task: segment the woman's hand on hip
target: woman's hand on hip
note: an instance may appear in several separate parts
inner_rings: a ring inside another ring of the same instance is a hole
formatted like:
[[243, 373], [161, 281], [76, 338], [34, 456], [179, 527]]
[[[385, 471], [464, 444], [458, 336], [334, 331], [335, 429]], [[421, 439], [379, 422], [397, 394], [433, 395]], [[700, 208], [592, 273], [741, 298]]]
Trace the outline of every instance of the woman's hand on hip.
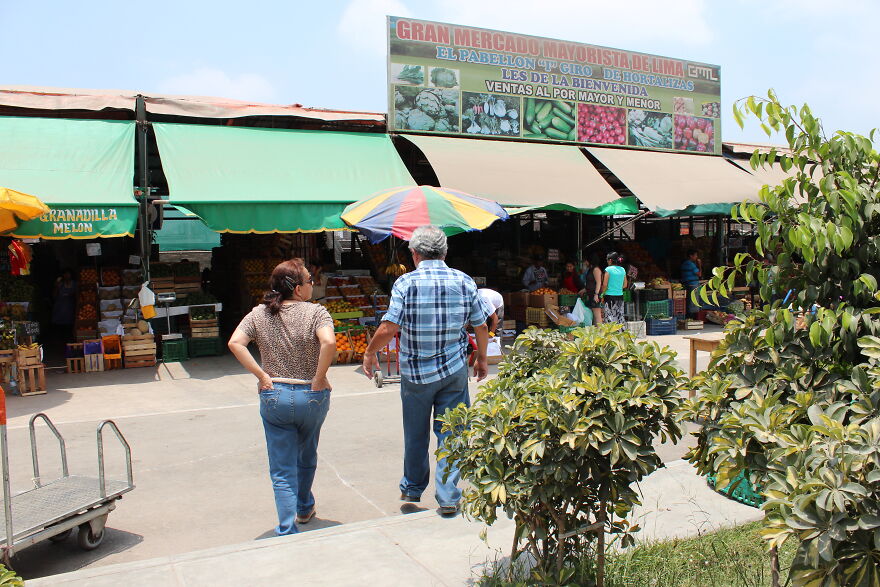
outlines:
[[261, 391], [271, 389], [273, 388], [273, 383], [270, 376], [264, 372], [262, 375], [258, 376], [259, 388]]
[[311, 381], [311, 389], [314, 391], [321, 391], [325, 390], [332, 391], [332, 387], [329, 381], [325, 375], [320, 377], [316, 376]]

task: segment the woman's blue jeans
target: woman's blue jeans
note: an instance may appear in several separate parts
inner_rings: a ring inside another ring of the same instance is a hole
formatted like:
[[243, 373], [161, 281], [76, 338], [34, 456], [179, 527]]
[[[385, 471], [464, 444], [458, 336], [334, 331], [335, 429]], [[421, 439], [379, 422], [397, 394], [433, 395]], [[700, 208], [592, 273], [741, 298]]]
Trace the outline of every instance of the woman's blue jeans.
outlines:
[[329, 409], [330, 390], [312, 391], [307, 384], [299, 385], [280, 383], [274, 383], [273, 388], [260, 391], [260, 412], [263, 422], [267, 444], [269, 465], [279, 522], [275, 532], [279, 535], [293, 534], [298, 532], [294, 516], [308, 514], [315, 503], [311, 490], [317, 465], [317, 448], [320, 430]]

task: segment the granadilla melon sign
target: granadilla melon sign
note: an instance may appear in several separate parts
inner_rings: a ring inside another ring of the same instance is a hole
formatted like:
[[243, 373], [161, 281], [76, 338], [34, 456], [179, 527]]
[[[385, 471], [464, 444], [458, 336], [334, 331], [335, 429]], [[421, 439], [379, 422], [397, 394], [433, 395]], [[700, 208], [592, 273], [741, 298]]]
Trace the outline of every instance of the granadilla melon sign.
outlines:
[[579, 43], [399, 17], [389, 17], [389, 130], [394, 131], [622, 146], [646, 149], [720, 154], [720, 66]]

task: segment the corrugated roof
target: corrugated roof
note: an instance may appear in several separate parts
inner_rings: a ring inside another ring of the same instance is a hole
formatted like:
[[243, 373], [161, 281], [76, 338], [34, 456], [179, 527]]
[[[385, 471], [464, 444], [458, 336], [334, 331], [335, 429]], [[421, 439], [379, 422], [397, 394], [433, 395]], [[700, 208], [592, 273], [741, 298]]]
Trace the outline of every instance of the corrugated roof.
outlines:
[[251, 102], [217, 97], [174, 95], [167, 95], [127, 90], [102, 90], [22, 86], [0, 86], [0, 106], [48, 110], [78, 110], [97, 111], [107, 109], [120, 109], [134, 111], [137, 94], [144, 94], [147, 111], [156, 114], [203, 118], [236, 118], [252, 116], [288, 116], [327, 121], [348, 121], [380, 125], [385, 123], [385, 113], [346, 111], [306, 107], [300, 104], [280, 105]]

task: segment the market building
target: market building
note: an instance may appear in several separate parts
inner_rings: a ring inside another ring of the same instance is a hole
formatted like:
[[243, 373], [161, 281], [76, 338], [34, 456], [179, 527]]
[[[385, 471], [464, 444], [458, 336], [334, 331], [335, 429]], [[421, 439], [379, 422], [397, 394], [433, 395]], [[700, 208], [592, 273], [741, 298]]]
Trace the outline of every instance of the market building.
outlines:
[[[648, 302], [668, 300], [668, 312], [653, 312], [675, 328], [684, 297], [674, 283], [687, 251], [698, 250], [706, 273], [750, 248], [754, 235], [730, 216], [732, 206], [787, 176], [781, 169], [750, 170], [748, 158], [757, 146], [721, 143], [715, 102], [703, 104], [704, 121], [692, 129], [717, 153], [690, 152], [690, 143], [664, 149], [628, 145], [623, 130], [637, 128], [632, 121], [611, 133], [570, 125], [565, 114], [614, 117], [599, 105], [526, 98], [478, 98], [459, 87], [461, 71], [435, 75], [418, 52], [402, 51], [398, 60], [392, 43], [388, 114], [249, 103], [219, 98], [150, 95], [133, 92], [13, 87], [0, 88], [0, 185], [38, 196], [51, 211], [3, 236], [5, 252], [13, 239], [30, 247], [29, 275], [12, 276], [0, 257], [0, 308], [6, 330], [43, 341], [47, 363], [97, 370], [97, 353], [107, 358], [104, 367], [143, 366], [166, 360], [223, 352], [223, 339], [262, 295], [270, 270], [281, 260], [297, 256], [324, 269], [323, 293], [341, 329], [355, 329], [341, 337], [340, 360], [356, 360], [360, 331], [383, 311], [398, 265], [411, 263], [401, 240], [371, 246], [339, 218], [346, 205], [392, 187], [411, 185], [447, 186], [503, 204], [512, 219], [450, 238], [449, 263], [506, 295], [508, 334], [531, 323], [547, 326], [554, 315], [543, 306], [559, 306], [563, 315], [574, 303], [577, 291], [537, 299], [520, 295], [522, 274], [534, 255], [544, 255], [554, 291], [565, 263], [615, 250], [637, 271], [637, 290], [628, 293], [627, 320], [644, 323]], [[59, 311], [57, 282], [68, 270], [77, 286], [73, 306]], [[159, 297], [154, 318], [144, 321], [138, 295], [144, 283]], [[508, 131], [531, 120], [531, 133]], [[410, 128], [416, 118], [436, 130]], [[537, 125], [542, 111], [555, 127]], [[438, 117], [427, 121], [418, 104]], [[675, 114], [675, 121], [696, 119], [690, 114]], [[748, 298], [748, 283], [737, 292]]]

